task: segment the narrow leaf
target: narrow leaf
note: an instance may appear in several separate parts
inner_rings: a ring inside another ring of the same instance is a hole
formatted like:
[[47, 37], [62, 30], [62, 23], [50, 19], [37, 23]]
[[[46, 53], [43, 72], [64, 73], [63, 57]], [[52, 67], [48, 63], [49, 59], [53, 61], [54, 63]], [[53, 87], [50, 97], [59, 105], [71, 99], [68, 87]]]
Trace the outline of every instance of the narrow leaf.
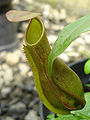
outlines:
[[50, 76], [52, 76], [52, 69], [53, 63], [57, 56], [63, 52], [71, 43], [73, 40], [74, 40], [82, 33], [90, 30], [90, 14], [88, 15], [83, 17], [79, 19], [73, 23], [68, 25], [62, 30], [57, 39], [50, 53], [48, 61], [48, 71]]
[[40, 15], [40, 13], [36, 13], [25, 11], [21, 11], [11, 10], [7, 12], [6, 15], [7, 19], [12, 22], [18, 22], [27, 20], [31, 19]]

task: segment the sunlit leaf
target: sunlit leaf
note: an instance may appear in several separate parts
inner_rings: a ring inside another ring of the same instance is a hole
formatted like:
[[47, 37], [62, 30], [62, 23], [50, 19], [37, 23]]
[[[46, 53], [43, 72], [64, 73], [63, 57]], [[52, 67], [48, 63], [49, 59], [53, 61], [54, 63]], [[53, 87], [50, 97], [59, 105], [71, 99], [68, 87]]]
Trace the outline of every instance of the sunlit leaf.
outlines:
[[21, 11], [11, 10], [7, 12], [6, 15], [7, 19], [12, 22], [18, 22], [28, 20], [40, 15], [40, 13], [36, 13], [25, 11]]

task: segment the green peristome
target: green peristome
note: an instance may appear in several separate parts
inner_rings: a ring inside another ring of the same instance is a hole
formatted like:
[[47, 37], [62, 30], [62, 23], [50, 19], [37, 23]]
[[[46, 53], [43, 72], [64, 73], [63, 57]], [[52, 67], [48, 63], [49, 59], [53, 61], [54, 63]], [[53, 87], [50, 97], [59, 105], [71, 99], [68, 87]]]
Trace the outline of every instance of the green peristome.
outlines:
[[37, 17], [31, 20], [26, 31], [25, 37], [25, 41], [26, 45], [24, 46], [24, 50], [26, 54], [26, 56], [29, 62], [31, 68], [33, 72], [35, 84], [37, 91], [44, 105], [53, 112], [55, 113], [64, 114], [68, 114], [71, 110], [80, 109], [84, 107], [85, 103], [83, 91], [83, 88], [81, 82], [79, 78], [74, 71], [71, 70], [68, 66], [64, 64], [61, 60], [57, 59], [54, 61], [53, 70], [53, 77], [51, 78], [48, 73], [48, 57], [50, 53], [51, 49], [47, 38], [46, 35], [44, 25], [42, 21]]

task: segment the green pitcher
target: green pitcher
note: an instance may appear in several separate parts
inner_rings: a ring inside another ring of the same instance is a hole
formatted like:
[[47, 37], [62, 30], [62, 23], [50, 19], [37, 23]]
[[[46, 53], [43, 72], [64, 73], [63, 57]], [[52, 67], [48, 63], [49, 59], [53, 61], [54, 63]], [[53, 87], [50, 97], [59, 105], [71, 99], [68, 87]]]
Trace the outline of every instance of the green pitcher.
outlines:
[[[80, 109], [84, 107], [85, 103], [84, 97], [82, 84], [79, 78], [76, 73], [72, 70], [64, 63], [59, 59], [58, 58], [54, 61], [53, 68], [53, 74], [52, 78], [49, 76], [48, 71], [48, 57], [50, 53], [51, 49], [45, 32], [45, 28], [43, 23], [38, 17], [34, 17], [36, 18], [31, 19], [29, 23], [28, 27], [25, 34], [25, 41], [24, 50], [27, 58], [29, 62], [31, 68], [33, 72], [35, 85], [40, 98], [45, 106], [53, 112], [56, 113], [62, 114], [66, 114], [70, 113], [71, 110]], [[79, 85], [79, 89], [78, 87]]]

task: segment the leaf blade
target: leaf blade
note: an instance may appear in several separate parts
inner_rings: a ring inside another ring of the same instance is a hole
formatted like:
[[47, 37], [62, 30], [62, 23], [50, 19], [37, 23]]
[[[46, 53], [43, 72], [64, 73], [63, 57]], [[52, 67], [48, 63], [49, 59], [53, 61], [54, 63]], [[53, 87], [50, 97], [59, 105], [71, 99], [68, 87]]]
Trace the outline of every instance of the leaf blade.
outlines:
[[56, 41], [50, 53], [48, 60], [48, 71], [50, 76], [52, 76], [52, 69], [53, 63], [57, 56], [63, 52], [71, 43], [73, 40], [74, 40], [82, 33], [90, 30], [90, 14], [88, 15], [83, 17], [79, 19], [73, 23], [68, 25], [63, 29], [59, 35], [59, 36]]

